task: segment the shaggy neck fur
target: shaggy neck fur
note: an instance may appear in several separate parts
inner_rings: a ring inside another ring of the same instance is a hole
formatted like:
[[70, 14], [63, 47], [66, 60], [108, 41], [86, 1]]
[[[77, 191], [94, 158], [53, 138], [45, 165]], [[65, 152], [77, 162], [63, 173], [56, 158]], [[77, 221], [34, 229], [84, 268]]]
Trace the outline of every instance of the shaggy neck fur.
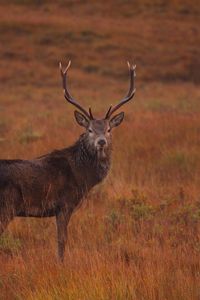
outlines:
[[110, 166], [111, 152], [111, 146], [107, 147], [101, 154], [91, 145], [89, 143], [87, 136], [87, 134], [82, 134], [79, 139], [73, 146], [69, 148], [69, 152], [70, 152], [74, 167], [74, 170], [78, 170], [76, 172], [77, 176], [82, 178], [82, 182], [83, 180], [89, 189], [96, 184], [102, 181], [107, 174], [109, 170]]

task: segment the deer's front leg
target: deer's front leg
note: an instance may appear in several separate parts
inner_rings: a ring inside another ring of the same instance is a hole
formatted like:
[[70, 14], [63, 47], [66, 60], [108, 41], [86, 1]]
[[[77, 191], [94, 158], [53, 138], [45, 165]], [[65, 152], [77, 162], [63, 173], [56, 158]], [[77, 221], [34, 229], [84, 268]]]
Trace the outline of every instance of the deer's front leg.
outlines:
[[[1, 236], [6, 228], [10, 222], [14, 217], [15, 213], [14, 215], [14, 208], [13, 210], [12, 205], [8, 205], [6, 208], [6, 206], [2, 208], [1, 206], [0, 211], [0, 236]], [[1, 204], [1, 200], [0, 202]]]
[[57, 232], [58, 251], [58, 256], [61, 262], [63, 262], [64, 258], [65, 246], [67, 239], [67, 228], [72, 212], [72, 211], [66, 208], [65, 209], [61, 209], [57, 214], [56, 216]]

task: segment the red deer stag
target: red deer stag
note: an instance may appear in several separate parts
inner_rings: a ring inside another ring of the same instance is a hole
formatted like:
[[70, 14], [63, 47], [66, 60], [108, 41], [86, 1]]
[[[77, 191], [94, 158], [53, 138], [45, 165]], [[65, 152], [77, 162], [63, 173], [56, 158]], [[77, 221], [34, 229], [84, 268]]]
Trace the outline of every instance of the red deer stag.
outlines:
[[66, 100], [77, 108], [74, 113], [77, 123], [85, 128], [85, 132], [81, 135], [75, 144], [67, 148], [61, 150], [57, 150], [32, 160], [0, 160], [0, 236], [11, 220], [15, 217], [56, 217], [57, 231], [58, 253], [59, 258], [62, 262], [64, 258], [65, 245], [67, 238], [67, 228], [71, 215], [82, 199], [92, 187], [101, 182], [106, 176], [110, 168], [111, 152], [111, 130], [122, 123], [124, 116], [124, 111], [111, 118], [114, 112], [131, 99], [135, 93], [134, 83], [135, 71], [135, 66], [128, 64], [130, 75], [130, 87], [126, 96], [116, 105], [109, 108], [105, 116], [101, 119], [95, 119], [90, 108], [89, 111], [85, 110], [69, 93], [67, 85], [67, 73], [70, 66], [70, 61], [67, 67], [64, 71], [60, 62], [60, 68], [64, 91], [64, 96]]

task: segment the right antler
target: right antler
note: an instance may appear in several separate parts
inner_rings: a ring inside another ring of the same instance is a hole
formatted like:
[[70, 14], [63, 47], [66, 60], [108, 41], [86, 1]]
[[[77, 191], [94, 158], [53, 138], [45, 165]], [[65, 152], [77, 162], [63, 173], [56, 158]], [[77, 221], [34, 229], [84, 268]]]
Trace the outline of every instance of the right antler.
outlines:
[[89, 108], [89, 113], [73, 98], [72, 97], [69, 92], [67, 86], [67, 72], [71, 64], [71, 62], [70, 60], [65, 70], [62, 69], [62, 65], [60, 61], [59, 65], [61, 74], [63, 82], [64, 96], [67, 101], [76, 107], [84, 113], [86, 117], [87, 117], [91, 120], [93, 120], [94, 119], [92, 113], [91, 108]]
[[131, 63], [127, 62], [130, 74], [130, 87], [128, 92], [126, 96], [117, 104], [113, 107], [111, 105], [106, 114], [105, 119], [109, 119], [114, 112], [127, 102], [132, 99], [134, 95], [136, 90], [134, 84], [134, 79], [136, 75], [135, 68], [136, 70], [136, 65], [131, 65], [129, 64]]

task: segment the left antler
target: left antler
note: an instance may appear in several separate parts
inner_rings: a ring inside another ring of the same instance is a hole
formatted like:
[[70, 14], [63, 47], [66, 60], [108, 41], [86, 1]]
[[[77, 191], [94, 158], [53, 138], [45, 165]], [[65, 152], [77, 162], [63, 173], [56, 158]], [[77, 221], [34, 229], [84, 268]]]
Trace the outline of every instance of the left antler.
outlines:
[[62, 69], [62, 65], [60, 61], [59, 65], [61, 74], [63, 82], [64, 95], [66, 100], [73, 105], [83, 112], [90, 120], [92, 120], [94, 119], [92, 113], [91, 108], [89, 108], [89, 113], [73, 98], [72, 97], [69, 92], [67, 86], [67, 72], [71, 64], [71, 62], [70, 60], [65, 70]]
[[131, 63], [127, 62], [130, 74], [130, 86], [129, 90], [127, 94], [118, 104], [113, 107], [111, 105], [106, 114], [105, 119], [109, 119], [114, 112], [120, 108], [120, 107], [133, 98], [134, 95], [136, 90], [134, 84], [134, 79], [136, 76], [136, 71], [135, 73], [136, 65], [131, 65], [129, 64]]

